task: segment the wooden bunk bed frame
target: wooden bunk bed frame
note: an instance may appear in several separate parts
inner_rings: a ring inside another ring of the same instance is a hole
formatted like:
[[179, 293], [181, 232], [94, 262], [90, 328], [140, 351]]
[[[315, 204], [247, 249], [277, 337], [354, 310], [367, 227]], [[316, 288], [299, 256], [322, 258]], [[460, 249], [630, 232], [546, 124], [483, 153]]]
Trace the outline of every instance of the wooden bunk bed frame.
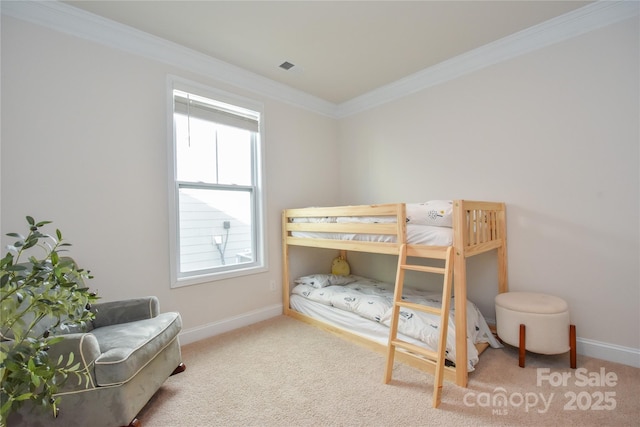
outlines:
[[[301, 246], [339, 250], [344, 257], [348, 251], [366, 252], [399, 256], [401, 247], [406, 241], [406, 207], [404, 203], [391, 204], [287, 209], [282, 212], [283, 284], [283, 302], [284, 314], [326, 330], [382, 353], [387, 352], [387, 346], [367, 339], [346, 330], [332, 326], [291, 309], [289, 300], [291, 282], [289, 260], [289, 246]], [[445, 367], [444, 379], [463, 387], [467, 386], [468, 379], [467, 364], [466, 316], [467, 286], [466, 258], [494, 250], [497, 252], [498, 277], [498, 293], [508, 291], [507, 270], [506, 220], [505, 203], [461, 200], [453, 200], [453, 279], [455, 312], [456, 352], [455, 367]], [[291, 236], [293, 231], [308, 232], [353, 233], [388, 235], [395, 235], [395, 242], [389, 243], [302, 237]], [[331, 217], [353, 217], [396, 216], [396, 223], [345, 223], [291, 222], [296, 218]], [[398, 352], [395, 359], [434, 374], [436, 362], [408, 352]], [[407, 244], [408, 255], [429, 258], [429, 254], [437, 254], [440, 259], [450, 246], [428, 246]], [[479, 351], [484, 350], [488, 345], [479, 345]]]

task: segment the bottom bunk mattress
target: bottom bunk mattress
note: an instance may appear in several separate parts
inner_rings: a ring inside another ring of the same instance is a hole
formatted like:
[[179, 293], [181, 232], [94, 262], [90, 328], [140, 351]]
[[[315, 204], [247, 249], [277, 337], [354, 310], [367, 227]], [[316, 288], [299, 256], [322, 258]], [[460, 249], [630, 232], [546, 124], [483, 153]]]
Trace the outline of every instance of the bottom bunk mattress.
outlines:
[[[327, 274], [316, 274], [296, 279], [290, 300], [290, 305], [292, 309], [313, 318], [351, 332], [387, 346], [392, 310], [394, 285], [376, 280], [353, 275], [347, 276], [339, 276]], [[440, 320], [438, 316], [402, 307], [400, 311], [398, 333], [399, 339], [437, 351]], [[468, 372], [473, 371], [480, 357], [474, 344], [487, 343], [495, 348], [501, 347], [491, 332], [484, 318], [476, 306], [467, 300], [467, 338]], [[403, 299], [407, 301], [437, 307], [441, 307], [441, 294], [404, 287]], [[455, 311], [451, 309], [449, 318], [446, 357], [452, 364], [456, 359], [455, 321]]]

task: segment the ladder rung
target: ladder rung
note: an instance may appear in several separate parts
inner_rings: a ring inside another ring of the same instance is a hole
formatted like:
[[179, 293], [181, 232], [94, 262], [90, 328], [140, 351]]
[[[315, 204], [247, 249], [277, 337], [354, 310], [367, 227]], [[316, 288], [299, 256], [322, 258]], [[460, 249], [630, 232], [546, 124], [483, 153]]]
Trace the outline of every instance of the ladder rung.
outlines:
[[397, 306], [409, 308], [414, 310], [419, 311], [430, 313], [437, 315], [442, 315], [442, 309], [438, 308], [415, 303], [400, 301], [394, 302]]
[[425, 356], [431, 359], [437, 360], [438, 356], [437, 352], [432, 351], [422, 347], [397, 339], [392, 340], [392, 345], [402, 348], [411, 352]]
[[428, 273], [445, 274], [446, 271], [445, 268], [440, 267], [436, 267], [417, 265], [403, 264], [399, 266], [403, 269], [424, 272]]

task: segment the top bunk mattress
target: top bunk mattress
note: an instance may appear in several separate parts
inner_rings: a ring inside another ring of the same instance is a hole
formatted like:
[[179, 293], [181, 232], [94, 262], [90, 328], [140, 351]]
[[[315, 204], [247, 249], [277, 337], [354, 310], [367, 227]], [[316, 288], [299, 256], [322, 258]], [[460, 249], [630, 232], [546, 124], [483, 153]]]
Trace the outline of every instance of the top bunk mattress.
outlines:
[[[451, 246], [453, 243], [453, 232], [452, 228], [438, 227], [422, 225], [407, 225], [407, 244], [435, 246]], [[392, 235], [361, 234], [349, 233], [302, 232], [300, 231], [293, 231], [291, 235], [294, 237], [309, 238], [317, 238], [337, 240], [347, 240], [372, 242], [395, 243], [397, 239]]]
[[[406, 227], [408, 244], [436, 246], [451, 246], [453, 242], [452, 216], [453, 208], [453, 200], [434, 200], [423, 203], [406, 203]], [[395, 235], [381, 234], [334, 233], [324, 232], [292, 231], [291, 235], [295, 237], [372, 242], [395, 243], [396, 239]], [[355, 216], [351, 217], [313, 217], [293, 218], [291, 222], [300, 223], [337, 223], [341, 224], [356, 223], [374, 224], [379, 223], [396, 223], [396, 216]]]

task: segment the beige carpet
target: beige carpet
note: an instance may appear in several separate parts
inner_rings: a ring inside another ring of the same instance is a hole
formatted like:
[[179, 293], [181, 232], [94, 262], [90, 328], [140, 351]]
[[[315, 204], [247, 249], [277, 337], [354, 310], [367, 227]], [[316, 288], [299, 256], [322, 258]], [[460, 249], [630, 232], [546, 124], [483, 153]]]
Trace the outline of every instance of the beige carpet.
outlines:
[[396, 364], [392, 384], [383, 385], [384, 356], [296, 320], [281, 316], [267, 321], [183, 347], [183, 358], [188, 370], [169, 379], [138, 416], [143, 427], [224, 426], [499, 426], [636, 426], [640, 425], [640, 369], [578, 355], [578, 372], [569, 368], [568, 355], [540, 356], [528, 353], [526, 369], [519, 368], [517, 350], [511, 348], [485, 351], [475, 372], [471, 373], [468, 389], [445, 383], [440, 409], [431, 408], [432, 376], [404, 365]]

